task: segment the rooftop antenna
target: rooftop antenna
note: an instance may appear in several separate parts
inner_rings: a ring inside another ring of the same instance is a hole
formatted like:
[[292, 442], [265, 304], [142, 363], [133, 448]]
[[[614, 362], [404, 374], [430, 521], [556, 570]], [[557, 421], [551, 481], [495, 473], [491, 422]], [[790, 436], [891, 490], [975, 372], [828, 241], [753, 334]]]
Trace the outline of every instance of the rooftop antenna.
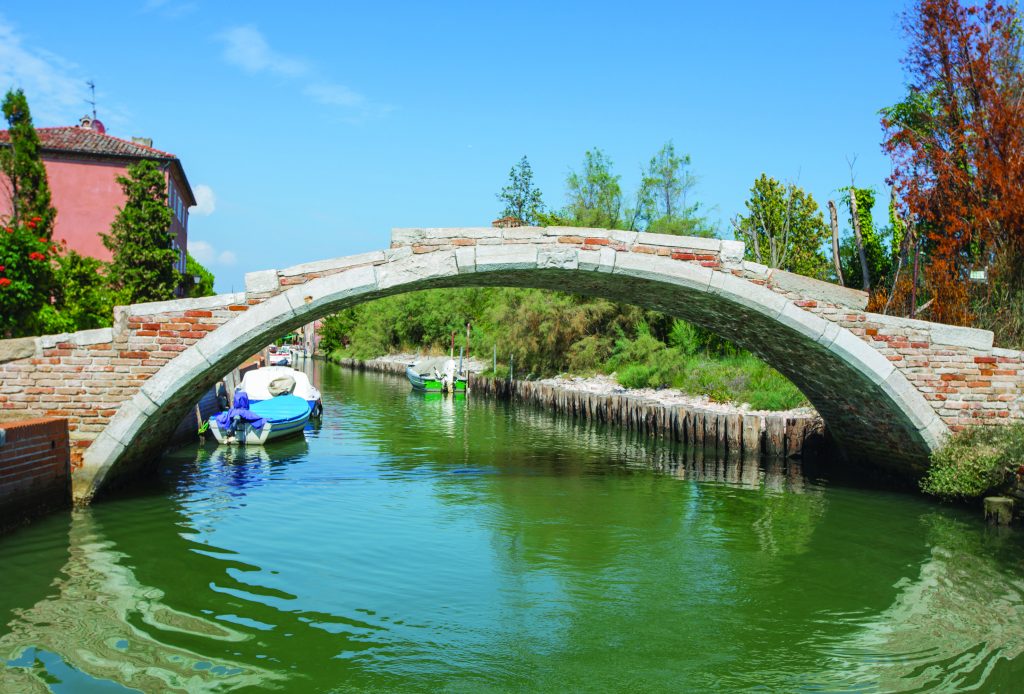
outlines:
[[84, 100], [92, 106], [92, 117], [94, 121], [97, 119], [96, 107], [95, 92], [95, 84], [94, 80], [89, 79], [86, 83], [90, 89], [91, 93], [91, 98]]

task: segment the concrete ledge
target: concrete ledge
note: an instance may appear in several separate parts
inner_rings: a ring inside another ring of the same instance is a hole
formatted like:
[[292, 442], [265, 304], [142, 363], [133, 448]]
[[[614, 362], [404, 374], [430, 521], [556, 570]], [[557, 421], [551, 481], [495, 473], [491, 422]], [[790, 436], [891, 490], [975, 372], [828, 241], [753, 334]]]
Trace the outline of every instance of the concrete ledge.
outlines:
[[57, 344], [66, 342], [79, 346], [86, 346], [96, 344], [103, 344], [112, 342], [113, 338], [113, 328], [101, 328], [96, 329], [81, 331], [74, 333], [66, 333], [55, 335], [49, 335], [38, 337], [38, 345], [40, 349], [53, 349]]
[[386, 259], [384, 251], [374, 251], [366, 253], [328, 259], [297, 265], [278, 271], [278, 275], [288, 277], [313, 273], [319, 273], [331, 270], [344, 269], [355, 266], [362, 265], [383, 263]]
[[801, 294], [801, 298], [817, 300], [862, 311], [866, 308], [869, 296], [866, 292], [845, 287], [777, 269], [771, 271], [770, 280], [771, 284], [785, 291], [795, 292]]
[[994, 335], [991, 331], [931, 322], [915, 319], [905, 318], [874, 313], [866, 313], [867, 321], [894, 327], [916, 329], [929, 333], [931, 342], [935, 344], [965, 347], [985, 351], [993, 348]]
[[195, 298], [182, 299], [159, 302], [154, 302], [135, 304], [126, 307], [129, 316], [144, 316], [168, 313], [182, 312], [186, 310], [219, 308], [234, 304], [245, 304], [245, 293], [234, 293]]
[[[426, 228], [415, 227], [411, 228], [393, 228], [391, 232], [391, 244], [408, 245], [420, 243], [430, 243], [431, 241], [446, 242], [454, 238], [464, 238], [479, 239], [490, 238], [501, 239], [504, 229], [489, 227], [475, 227], [453, 228], [449, 227], [435, 228]], [[540, 236], [542, 230], [538, 227], [515, 227], [514, 229], [522, 231], [531, 230]]]

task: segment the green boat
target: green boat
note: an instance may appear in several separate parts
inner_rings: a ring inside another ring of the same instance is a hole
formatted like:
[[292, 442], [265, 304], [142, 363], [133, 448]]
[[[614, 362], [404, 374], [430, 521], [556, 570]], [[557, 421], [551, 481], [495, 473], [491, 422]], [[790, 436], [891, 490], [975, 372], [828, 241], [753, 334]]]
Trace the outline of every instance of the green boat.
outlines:
[[406, 368], [406, 375], [414, 390], [427, 392], [452, 393], [465, 393], [467, 389], [467, 380], [465, 371], [458, 374], [454, 359], [440, 357], [442, 358], [431, 358], [408, 364]]

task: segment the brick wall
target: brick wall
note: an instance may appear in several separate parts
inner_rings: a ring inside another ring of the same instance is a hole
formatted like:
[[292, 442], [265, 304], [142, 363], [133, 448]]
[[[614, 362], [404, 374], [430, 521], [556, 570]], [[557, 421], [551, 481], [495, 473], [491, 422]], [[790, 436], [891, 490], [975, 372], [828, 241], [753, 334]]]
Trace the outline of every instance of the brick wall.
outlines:
[[54, 509], [69, 506], [71, 502], [70, 485], [70, 451], [67, 421], [59, 418], [37, 418], [1, 424], [3, 441], [0, 445], [0, 531], [19, 524], [33, 517]]

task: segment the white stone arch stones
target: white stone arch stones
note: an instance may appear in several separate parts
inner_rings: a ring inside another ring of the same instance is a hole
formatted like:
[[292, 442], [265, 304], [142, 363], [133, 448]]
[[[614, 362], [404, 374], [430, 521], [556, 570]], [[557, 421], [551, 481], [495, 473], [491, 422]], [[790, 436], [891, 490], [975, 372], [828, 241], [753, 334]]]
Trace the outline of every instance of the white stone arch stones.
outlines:
[[655, 309], [698, 323], [753, 351], [791, 379], [803, 391], [826, 420], [835, 438], [850, 454], [912, 476], [924, 469], [928, 455], [949, 432], [923, 396], [888, 359], [847, 329], [803, 309], [782, 294], [733, 274], [665, 257], [561, 246], [525, 244], [463, 247], [418, 254], [392, 254], [380, 264], [355, 266], [287, 288], [251, 307], [189, 347], [146, 381], [139, 392], [124, 404], [85, 453], [83, 465], [74, 476], [74, 496], [78, 502], [88, 502], [99, 489], [113, 479], [156, 460], [170, 431], [204, 391], [231, 369], [280, 334], [348, 306], [394, 294], [434, 287], [483, 286], [539, 287], [593, 295]]

